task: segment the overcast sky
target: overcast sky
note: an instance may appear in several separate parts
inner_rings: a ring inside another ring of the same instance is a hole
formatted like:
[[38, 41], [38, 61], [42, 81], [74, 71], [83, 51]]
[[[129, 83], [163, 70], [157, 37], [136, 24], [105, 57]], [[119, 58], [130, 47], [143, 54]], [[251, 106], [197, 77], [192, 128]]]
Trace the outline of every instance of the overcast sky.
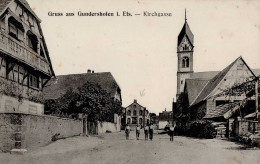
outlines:
[[[88, 68], [97, 72], [111, 72], [122, 89], [123, 106], [128, 106], [136, 98], [141, 105], [145, 106], [152, 112], [158, 113], [166, 108], [171, 111], [172, 101], [176, 94], [177, 48], [177, 37], [184, 23], [184, 9], [187, 8], [187, 21], [194, 35], [194, 72], [222, 70], [224, 68], [238, 57], [242, 56], [251, 68], [260, 68], [260, 1], [183, 1], [171, 1], [167, 0], [161, 1], [144, 1], [140, 0], [136, 1], [118, 0], [112, 1], [66, 0], [28, 0], [28, 2], [38, 16], [43, 20], [41, 24], [56, 75], [82, 73], [86, 73]], [[120, 12], [127, 11], [133, 14], [143, 14], [143, 11], [172, 13], [172, 17], [146, 17], [142, 16], [122, 17], [81, 17], [77, 16], [77, 11], [86, 12]], [[54, 12], [75, 12], [75, 17], [52, 17], [47, 15], [49, 11]]]

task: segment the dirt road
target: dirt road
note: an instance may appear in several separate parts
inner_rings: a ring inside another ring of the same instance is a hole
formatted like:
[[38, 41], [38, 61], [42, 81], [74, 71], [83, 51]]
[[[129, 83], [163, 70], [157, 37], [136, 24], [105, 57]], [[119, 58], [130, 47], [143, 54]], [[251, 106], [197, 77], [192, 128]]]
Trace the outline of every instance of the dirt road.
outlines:
[[260, 150], [252, 149], [244, 149], [243, 146], [223, 140], [214, 139], [208, 140], [204, 140], [184, 137], [176, 136], [173, 142], [169, 142], [169, 136], [165, 134], [163, 135], [155, 135], [153, 141], [145, 141], [142, 134], [140, 140], [136, 140], [134, 132], [131, 132], [130, 136], [130, 140], [125, 140], [124, 132], [107, 134], [96, 137], [75, 137], [57, 141], [47, 146], [35, 150], [31, 150], [24, 155], [14, 155], [6, 153], [0, 153], [0, 164], [10, 163], [25, 164], [29, 163], [46, 164], [58, 163], [67, 164], [90, 164], [94, 163], [103, 164], [126, 163], [133, 164], [131, 163], [140, 164], [155, 164], [160, 163], [165, 164], [169, 163], [184, 164], [218, 163], [239, 164], [245, 163], [256, 164], [260, 164]]

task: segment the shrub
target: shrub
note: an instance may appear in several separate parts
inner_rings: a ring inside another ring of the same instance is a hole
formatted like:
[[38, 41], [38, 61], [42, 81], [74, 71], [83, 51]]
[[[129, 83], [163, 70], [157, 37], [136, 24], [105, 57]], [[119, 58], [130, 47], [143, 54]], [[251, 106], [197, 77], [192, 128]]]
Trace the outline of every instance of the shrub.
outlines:
[[199, 138], [204, 138], [208, 139], [215, 138], [216, 136], [216, 131], [214, 126], [211, 121], [205, 120], [201, 120], [203, 121], [196, 121], [191, 123], [190, 128], [188, 132], [188, 136]]

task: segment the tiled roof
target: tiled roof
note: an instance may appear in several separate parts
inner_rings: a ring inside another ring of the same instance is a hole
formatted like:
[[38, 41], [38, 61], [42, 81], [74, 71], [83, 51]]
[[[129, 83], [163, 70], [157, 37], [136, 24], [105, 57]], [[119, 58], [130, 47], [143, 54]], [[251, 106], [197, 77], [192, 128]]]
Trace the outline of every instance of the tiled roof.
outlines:
[[35, 13], [31, 8], [27, 1], [25, 0], [18, 0], [19, 2], [25, 6], [27, 10], [29, 10], [32, 15], [36, 17], [37, 20], [38, 18], [38, 21], [41, 21]]
[[[192, 92], [190, 93], [188, 93], [189, 103], [191, 103], [193, 103], [189, 105], [194, 105], [204, 100], [215, 88], [221, 81], [234, 64], [235, 63], [240, 59], [244, 60], [240, 57], [233, 62], [223, 70], [219, 72], [220, 71], [202, 72], [196, 72], [192, 74], [191, 73], [191, 78], [202, 78], [201, 81], [204, 80], [204, 82], [208, 80], [207, 86], [206, 84], [204, 88], [201, 88], [201, 84], [202, 85], [206, 83], [200, 84], [199, 85], [198, 79], [191, 80], [191, 79], [186, 81], [190, 84], [187, 84], [187, 85], [188, 92]], [[252, 72], [257, 76], [259, 76], [260, 74], [260, 69], [252, 69]], [[197, 93], [199, 94], [194, 102], [192, 101], [190, 102], [190, 100], [194, 99], [194, 95], [198, 94]], [[202, 89], [200, 92], [198, 91], [201, 89]]]
[[120, 88], [116, 82], [114, 78], [110, 72], [105, 72], [103, 73], [90, 73], [80, 74], [60, 75], [55, 77], [57, 78], [52, 78], [43, 89], [43, 93], [45, 97], [45, 99], [56, 99], [58, 98], [65, 93], [70, 88], [72, 88], [76, 92], [77, 88], [88, 82], [97, 83], [110, 94], [111, 94], [111, 97], [114, 97], [118, 89], [120, 90]]
[[[206, 72], [196, 72], [192, 73], [190, 78], [193, 79], [199, 79], [197, 78], [202, 79], [211, 79], [217, 75], [220, 71], [208, 71]], [[257, 76], [259, 76], [260, 74], [260, 69], [251, 69], [253, 73]]]
[[193, 104], [192, 103], [197, 97], [208, 82], [210, 80], [204, 79], [186, 79], [185, 88], [187, 92], [188, 95], [189, 105]]
[[213, 109], [208, 112], [204, 117], [205, 118], [212, 118], [221, 117], [227, 112], [232, 109], [236, 106], [239, 105], [240, 102], [238, 101], [239, 102], [227, 103], [223, 105], [220, 105]]
[[[17, 0], [34, 16], [34, 18], [35, 16], [37, 20], [40, 21], [41, 21], [31, 8], [27, 1], [25, 0]], [[0, 0], [0, 13], [1, 13], [12, 0]]]
[[225, 76], [227, 73], [237, 61], [238, 60], [242, 58], [240, 57], [238, 58], [233, 62], [229, 65], [223, 70], [216, 75], [216, 76], [209, 80], [209, 81], [202, 91], [201, 92], [200, 94], [193, 104], [190, 105], [194, 105], [204, 100], [216, 87], [222, 80]]
[[1, 13], [12, 0], [0, 0], [0, 13]]
[[191, 74], [191, 79], [209, 79], [207, 80], [211, 79], [219, 73], [221, 71], [209, 71], [207, 72], [195, 72]]
[[178, 46], [180, 44], [184, 36], [187, 35], [189, 40], [193, 46], [194, 36], [191, 31], [187, 22], [185, 21], [184, 25], [181, 31], [178, 36]]

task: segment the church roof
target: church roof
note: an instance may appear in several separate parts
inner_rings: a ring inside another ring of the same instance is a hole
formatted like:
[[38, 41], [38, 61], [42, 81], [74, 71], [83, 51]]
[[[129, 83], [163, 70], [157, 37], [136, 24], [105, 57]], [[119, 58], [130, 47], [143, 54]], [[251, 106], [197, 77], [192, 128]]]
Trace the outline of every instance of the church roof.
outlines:
[[187, 92], [188, 97], [189, 105], [191, 105], [197, 97], [208, 82], [210, 80], [204, 79], [186, 79], [185, 84], [185, 89]]
[[178, 36], [178, 46], [180, 44], [184, 36], [187, 35], [187, 37], [192, 45], [193, 47], [194, 36], [190, 29], [188, 24], [186, 20], [185, 21], [184, 25], [181, 31]]
[[[198, 77], [199, 74], [202, 77], [204, 77], [204, 81], [202, 83], [202, 80], [199, 81], [195, 79], [193, 80], [187, 80], [187, 92], [191, 92], [192, 93], [188, 93], [188, 95], [190, 106], [194, 105], [206, 99], [217, 86], [222, 80], [232, 67], [238, 60], [241, 60], [246, 64], [241, 56], [233, 62], [220, 72], [216, 71], [210, 72], [204, 72], [194, 73], [190, 76], [193, 77], [191, 78]], [[251, 71], [255, 76], [259, 76], [260, 74], [260, 69], [255, 69]], [[197, 97], [194, 99], [194, 94], [196, 95], [197, 93]], [[208, 76], [208, 81], [205, 85], [205, 83], [207, 80], [206, 76], [207, 78]], [[195, 87], [193, 86], [197, 86], [198, 89], [194, 89]], [[190, 100], [194, 100], [195, 101], [191, 102], [190, 102]], [[248, 67], [250, 71], [252, 70]], [[211, 79], [210, 76], [213, 76]], [[201, 89], [200, 93], [198, 90], [200, 90]], [[203, 87], [201, 86], [206, 85]]]
[[88, 82], [97, 83], [101, 86], [101, 88], [105, 90], [113, 97], [117, 91], [117, 90], [121, 88], [119, 86], [110, 72], [105, 72], [101, 73], [90, 73], [78, 74], [60, 75], [55, 77], [57, 78], [52, 78], [43, 89], [43, 92], [45, 99], [56, 99], [66, 93], [66, 91], [70, 88], [74, 90], [72, 91], [76, 91], [78, 87], [82, 86], [83, 85]]
[[194, 105], [204, 100], [216, 87], [222, 80], [225, 76], [227, 73], [237, 61], [238, 60], [242, 58], [240, 57], [238, 58], [224, 69], [216, 75], [216, 76], [209, 80], [209, 81], [202, 91], [201, 92], [200, 94], [193, 104], [190, 105]]

